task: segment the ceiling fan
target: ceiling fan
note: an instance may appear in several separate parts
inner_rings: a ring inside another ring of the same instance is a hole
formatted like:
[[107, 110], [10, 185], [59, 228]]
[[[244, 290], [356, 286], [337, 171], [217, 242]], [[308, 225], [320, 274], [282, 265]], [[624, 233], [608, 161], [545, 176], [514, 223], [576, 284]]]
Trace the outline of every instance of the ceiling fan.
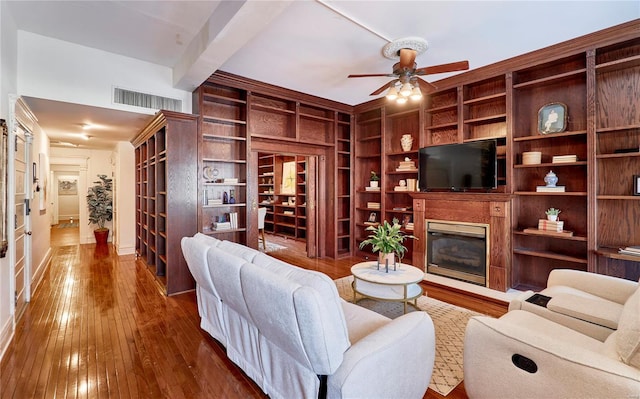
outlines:
[[437, 89], [434, 85], [420, 78], [419, 76], [457, 71], [468, 70], [469, 66], [468, 61], [462, 61], [418, 68], [415, 62], [416, 56], [423, 53], [427, 48], [427, 41], [421, 38], [411, 37], [409, 38], [399, 39], [389, 43], [383, 47], [383, 55], [388, 59], [400, 59], [393, 67], [392, 73], [388, 74], [349, 74], [347, 78], [375, 77], [391, 77], [396, 78], [370, 94], [373, 96], [381, 94], [384, 90], [389, 89], [387, 96], [390, 100], [396, 100], [401, 103], [406, 102], [408, 98], [417, 99], [422, 97], [421, 91], [429, 92]]

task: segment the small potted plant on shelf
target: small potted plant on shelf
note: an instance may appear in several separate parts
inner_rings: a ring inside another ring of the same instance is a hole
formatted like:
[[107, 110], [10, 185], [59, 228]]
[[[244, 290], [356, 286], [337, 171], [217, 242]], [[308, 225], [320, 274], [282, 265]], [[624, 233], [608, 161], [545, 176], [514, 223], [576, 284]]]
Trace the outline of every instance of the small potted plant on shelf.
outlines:
[[109, 229], [105, 227], [105, 223], [112, 220], [113, 214], [112, 189], [113, 185], [112, 180], [105, 175], [98, 175], [100, 181], [94, 181], [94, 186], [89, 187], [86, 198], [87, 200], [89, 224], [95, 224], [99, 226], [94, 230], [94, 234], [97, 244], [106, 244], [109, 232]]
[[548, 220], [551, 221], [557, 221], [558, 219], [558, 215], [562, 212], [558, 209], [554, 208], [549, 208], [549, 209], [545, 211]]
[[362, 249], [367, 245], [371, 245], [373, 253], [379, 252], [378, 263], [384, 265], [395, 264], [395, 256], [396, 254], [401, 262], [407, 249], [403, 244], [405, 239], [418, 239], [412, 235], [404, 234], [401, 230], [401, 226], [397, 218], [393, 218], [392, 223], [385, 221], [377, 226], [369, 226], [365, 230], [372, 232], [367, 239], [361, 242], [359, 247]]
[[370, 173], [370, 187], [379, 187], [379, 182], [380, 178], [375, 171], [372, 170]]

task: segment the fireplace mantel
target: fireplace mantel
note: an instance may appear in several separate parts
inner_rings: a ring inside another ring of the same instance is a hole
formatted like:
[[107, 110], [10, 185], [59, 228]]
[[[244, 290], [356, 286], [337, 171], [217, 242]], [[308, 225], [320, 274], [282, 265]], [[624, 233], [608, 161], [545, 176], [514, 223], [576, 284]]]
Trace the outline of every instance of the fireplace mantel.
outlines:
[[511, 242], [510, 238], [511, 224], [511, 210], [513, 198], [510, 194], [488, 193], [455, 193], [443, 192], [441, 193], [412, 193], [414, 217], [414, 235], [419, 239], [414, 242], [413, 265], [426, 270], [425, 252], [426, 248], [426, 232], [425, 219], [432, 219], [459, 222], [490, 224], [490, 260], [488, 282], [488, 287], [495, 290], [506, 292], [510, 285], [511, 253]]

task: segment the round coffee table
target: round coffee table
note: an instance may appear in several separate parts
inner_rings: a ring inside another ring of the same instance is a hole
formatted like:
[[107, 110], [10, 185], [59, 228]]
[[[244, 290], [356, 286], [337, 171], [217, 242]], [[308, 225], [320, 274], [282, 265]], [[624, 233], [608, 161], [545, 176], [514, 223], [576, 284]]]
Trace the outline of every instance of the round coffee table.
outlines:
[[366, 262], [362, 262], [352, 266], [351, 272], [354, 277], [352, 288], [354, 292], [354, 298], [353, 303], [356, 303], [356, 293], [368, 298], [383, 301], [404, 302], [404, 314], [407, 310], [407, 303], [413, 299], [413, 306], [417, 308], [417, 298], [423, 294], [423, 290], [418, 283], [424, 279], [424, 272], [416, 267], [404, 264], [398, 264], [395, 271], [390, 268], [387, 273], [383, 267], [378, 268], [378, 261], [370, 261]]

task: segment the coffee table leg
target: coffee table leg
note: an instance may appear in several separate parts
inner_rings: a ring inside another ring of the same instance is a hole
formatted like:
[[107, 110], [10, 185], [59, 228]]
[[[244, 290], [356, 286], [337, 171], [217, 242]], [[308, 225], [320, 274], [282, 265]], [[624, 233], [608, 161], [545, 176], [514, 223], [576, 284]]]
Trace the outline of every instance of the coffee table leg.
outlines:
[[356, 304], [356, 289], [355, 284], [356, 286], [356, 280], [354, 276], [354, 279], [352, 283], [353, 299], [352, 303]]
[[407, 312], [407, 304], [408, 288], [407, 284], [404, 284], [404, 302], [403, 300], [404, 308], [404, 314], [408, 313]]

